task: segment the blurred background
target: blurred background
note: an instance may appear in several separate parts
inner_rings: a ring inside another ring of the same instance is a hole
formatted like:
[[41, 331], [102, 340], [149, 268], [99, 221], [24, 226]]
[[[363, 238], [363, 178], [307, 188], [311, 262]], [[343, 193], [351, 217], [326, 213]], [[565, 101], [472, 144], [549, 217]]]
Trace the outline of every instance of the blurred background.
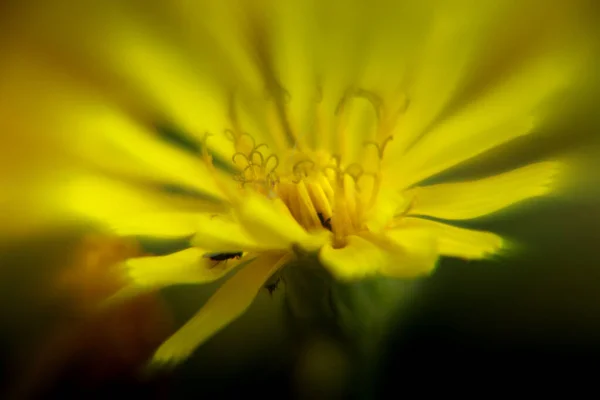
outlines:
[[[48, 116], [27, 93], [16, 97], [21, 70], [21, 48], [43, 51], [40, 60], [56, 67], [56, 58], [69, 67], [63, 73], [80, 77], [94, 87], [110, 88], [118, 83], [66, 56], [67, 50], [36, 42], [43, 30], [38, 23], [42, 11], [27, 21], [21, 2], [2, 1], [1, 6], [2, 83], [0, 95], [0, 169], [3, 189], [0, 247], [0, 366], [3, 393], [14, 398], [105, 398], [122, 395], [162, 398], [255, 396], [261, 398], [349, 398], [354, 391], [349, 381], [350, 362], [332, 337], [298, 336], [285, 316], [284, 286], [272, 294], [262, 291], [249, 311], [204, 345], [180, 367], [149, 376], [139, 371], [139, 366], [151, 355], [156, 346], [192, 315], [219, 285], [177, 287], [135, 298], [119, 308], [97, 314], [93, 306], [122, 285], [121, 277], [110, 266], [131, 255], [164, 253], [178, 247], [175, 243], [112, 237], [98, 227], [67, 220], [40, 207], [36, 201], [45, 172], [78, 161], [58, 156], [62, 146], [35, 133]], [[533, 158], [556, 156], [569, 160], [571, 171], [562, 195], [533, 201], [477, 223], [482, 227], [525, 243], [527, 249], [508, 259], [481, 262], [444, 259], [433, 276], [419, 283], [419, 290], [387, 336], [386, 351], [373, 384], [376, 398], [386, 397], [386, 393], [404, 393], [408, 387], [419, 385], [419, 394], [430, 389], [419, 382], [437, 382], [450, 392], [478, 391], [470, 382], [517, 390], [518, 384], [551, 385], [550, 380], [597, 363], [600, 352], [600, 62], [600, 8], [595, 1], [575, 3], [580, 7], [591, 51], [577, 89], [545, 124], [543, 136], [509, 145], [494, 156], [452, 171], [455, 177], [474, 169], [482, 174], [501, 165], [519, 165]], [[118, 94], [118, 101], [135, 112], [144, 108], [129, 91]], [[534, 35], [538, 25], [525, 23], [524, 31]], [[553, 7], [539, 8], [540, 20]], [[30, 2], [33, 9], [44, 2]]]

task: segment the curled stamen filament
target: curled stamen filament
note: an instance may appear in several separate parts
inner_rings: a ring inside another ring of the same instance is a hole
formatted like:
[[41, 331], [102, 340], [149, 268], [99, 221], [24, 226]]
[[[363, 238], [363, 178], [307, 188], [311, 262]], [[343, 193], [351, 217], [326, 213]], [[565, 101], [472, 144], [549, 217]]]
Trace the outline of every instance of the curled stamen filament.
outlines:
[[[364, 172], [364, 171], [363, 167], [359, 164], [358, 163], [355, 163], [348, 165], [343, 172], [343, 174], [349, 175], [351, 177], [355, 180], [355, 182], [361, 177]], [[358, 170], [356, 174], [351, 173], [351, 169], [353, 169]]]
[[252, 176], [251, 180], [255, 180], [258, 178], [256, 172], [255, 167], [257, 167], [257, 166], [253, 164], [248, 164], [243, 170], [241, 174], [245, 179], [246, 172], [249, 170], [252, 172]]
[[381, 144], [380, 151], [380, 158], [383, 159], [384, 153], [385, 150], [388, 144], [393, 140], [393, 136], [388, 136], [388, 137], [384, 139], [383, 143]]
[[233, 154], [232, 158], [232, 162], [237, 165], [236, 161], [236, 157], [240, 156], [243, 157], [246, 162], [246, 164], [251, 165], [252, 163], [250, 159], [249, 159], [247, 155], [241, 152], [237, 152]]
[[266, 159], [263, 165], [264, 170], [267, 171], [267, 168], [270, 160], [272, 159], [275, 161], [275, 165], [267, 172], [268, 175], [273, 174], [279, 165], [279, 158], [274, 154], [270, 154]]
[[238, 136], [238, 137], [236, 142], [240, 142], [243, 137], [249, 137], [252, 142], [251, 148], [254, 149], [257, 147], [256, 144], [254, 137], [249, 134], [246, 132], [243, 133]]
[[357, 89], [353, 96], [366, 99], [372, 106], [375, 112], [377, 120], [381, 120], [382, 109], [383, 103], [382, 99], [376, 94], [370, 91], [363, 89]]
[[[252, 163], [261, 167], [263, 167], [264, 163], [264, 156], [259, 152], [255, 150], [251, 151], [248, 158], [250, 159], [251, 163]], [[254, 155], [258, 156], [260, 160], [260, 163], [255, 163], [254, 160]]]
[[264, 146], [265, 147], [268, 149], [268, 145], [265, 143], [261, 143], [254, 147], [253, 152], [258, 151], [258, 149], [259, 149]]
[[328, 171], [332, 171], [334, 175], [334, 177], [332, 178], [328, 177], [328, 179], [333, 179], [339, 185], [337, 186], [341, 186], [342, 182], [342, 176], [343, 176], [342, 172], [339, 167], [335, 166], [327, 165], [322, 168], [323, 173], [327, 178], [327, 173]]
[[366, 147], [369, 145], [371, 145], [375, 147], [377, 151], [378, 156], [380, 160], [383, 159], [384, 153], [385, 150], [389, 142], [393, 140], [393, 136], [389, 136], [380, 144], [375, 141], [368, 141], [364, 142], [364, 146]]
[[[299, 161], [295, 164], [294, 165], [292, 169], [293, 172], [295, 176], [299, 175], [299, 171], [298, 173], [299, 168], [303, 165], [308, 164], [310, 169], [314, 168], [315, 164], [314, 161], [310, 160], [303, 160]], [[306, 171], [306, 169], [303, 170], [305, 171], [303, 171], [306, 177], [308, 175]]]

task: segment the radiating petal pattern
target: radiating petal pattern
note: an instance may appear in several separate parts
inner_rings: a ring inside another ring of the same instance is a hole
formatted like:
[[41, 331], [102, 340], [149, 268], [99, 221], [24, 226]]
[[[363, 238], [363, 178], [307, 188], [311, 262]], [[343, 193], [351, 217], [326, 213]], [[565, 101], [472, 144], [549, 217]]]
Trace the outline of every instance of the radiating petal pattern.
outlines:
[[563, 58], [549, 56], [540, 60], [536, 60], [499, 85], [490, 89], [488, 94], [466, 106], [459, 112], [436, 125], [408, 150], [404, 153], [394, 153], [396, 144], [391, 142], [389, 152], [395, 155], [390, 160], [390, 167], [404, 173], [397, 183], [402, 189], [516, 138], [531, 133], [536, 126], [534, 117], [541, 112], [540, 107], [552, 96], [567, 86], [572, 75], [573, 65]]
[[[560, 103], [556, 101], [574, 82], [587, 43], [576, 2], [560, 0], [540, 16], [541, 0], [461, 2], [441, 0], [308, 1], [304, 0], [205, 0], [72, 2], [59, 0], [11, 9], [10, 34], [2, 37], [0, 72], [1, 129], [20, 137], [1, 141], [0, 174], [7, 184], [0, 199], [8, 210], [28, 209], [5, 218], [11, 233], [17, 220], [31, 229], [39, 224], [30, 221], [67, 219], [94, 223], [119, 235], [182, 239], [190, 248], [167, 255], [132, 258], [123, 265], [131, 285], [108, 300], [107, 305], [151, 289], [215, 281], [236, 270], [199, 313], [158, 349], [153, 360], [159, 364], [182, 361], [198, 346], [246, 310], [270, 276], [286, 263], [316, 256], [335, 278], [351, 281], [378, 275], [403, 279], [431, 275], [442, 255], [472, 260], [489, 258], [509, 248], [508, 241], [493, 233], [449, 225], [454, 221], [480, 218], [556, 189], [556, 173], [563, 168], [557, 161], [538, 162], [493, 176], [458, 182], [440, 182], [442, 176], [476, 158], [534, 138]], [[12, 164], [20, 167], [20, 174], [9, 171]], [[28, 145], [35, 151], [26, 159]], [[300, 261], [289, 267], [305, 268]], [[38, 160], [44, 167], [31, 167]]]

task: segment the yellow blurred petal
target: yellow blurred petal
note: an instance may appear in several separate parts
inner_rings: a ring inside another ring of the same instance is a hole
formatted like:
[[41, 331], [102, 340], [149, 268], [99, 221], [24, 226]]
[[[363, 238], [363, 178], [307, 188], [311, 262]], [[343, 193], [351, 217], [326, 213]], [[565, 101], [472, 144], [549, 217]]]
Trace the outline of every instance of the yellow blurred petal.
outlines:
[[223, 197], [208, 170], [197, 155], [193, 155], [175, 147], [160, 139], [149, 123], [137, 120], [124, 109], [120, 108], [118, 102], [113, 99], [103, 97], [95, 88], [70, 79], [36, 63], [35, 58], [22, 63], [23, 76], [17, 78], [28, 81], [41, 82], [37, 87], [30, 83], [24, 84], [22, 89], [27, 96], [36, 99], [30, 106], [40, 109], [40, 121], [35, 126], [36, 132], [61, 144], [61, 150], [85, 163], [93, 165], [111, 173], [121, 174], [125, 177], [142, 179], [150, 181], [180, 185], [219, 200]]
[[165, 342], [156, 352], [153, 358], [153, 362], [158, 364], [177, 363], [189, 356], [196, 348], [242, 314], [250, 305], [259, 291], [265, 284], [271, 275], [287, 262], [290, 256], [279, 253], [267, 253], [256, 259], [227, 280], [207, 302], [198, 313], [194, 316], [180, 329]]
[[153, 213], [192, 211], [198, 212], [223, 211], [224, 207], [220, 204], [166, 193], [145, 186], [128, 184], [122, 181], [99, 175], [80, 173], [69, 173], [65, 175], [46, 180], [44, 186], [45, 190], [41, 194], [44, 203], [62, 214], [74, 216], [96, 222], [108, 227], [118, 228], [122, 222], [133, 218], [137, 215], [147, 215]]
[[516, 138], [530, 133], [535, 126], [535, 119], [531, 117], [541, 110], [536, 109], [543, 101], [547, 100], [567, 84], [570, 77], [571, 66], [567, 60], [547, 57], [519, 70], [502, 84], [491, 89], [488, 94], [474, 101], [460, 112], [436, 125], [405, 153], [396, 146], [395, 139], [388, 147], [387, 154], [389, 158], [386, 162], [389, 169], [403, 172], [397, 183], [399, 187], [404, 188], [411, 185]]
[[324, 245], [319, 254], [320, 261], [339, 279], [346, 280], [358, 280], [372, 275], [379, 274], [397, 277], [414, 277], [424, 275], [432, 271], [437, 260], [437, 253], [435, 243], [431, 236], [426, 232], [415, 230], [408, 230], [405, 236], [402, 231], [397, 233], [392, 237], [387, 238], [371, 236], [368, 240], [359, 236], [349, 236], [346, 247], [337, 249], [329, 245]]
[[[116, 82], [127, 82], [123, 89], [140, 99], [198, 144], [206, 132], [222, 132], [228, 121], [226, 102], [228, 94], [225, 87], [217, 76], [230, 79], [214, 50], [206, 47], [193, 53], [182, 37], [175, 38], [169, 24], [152, 24], [153, 18], [145, 18], [120, 4], [104, 4], [97, 6], [67, 3], [53, 6], [54, 24], [62, 22], [65, 26], [61, 41], [72, 44], [89, 67], [99, 63], [104, 69], [114, 72]], [[212, 150], [227, 162], [231, 153], [232, 143], [213, 141], [209, 144]], [[160, 17], [163, 22], [169, 21], [173, 10], [169, 6]], [[74, 41], [68, 36], [78, 31], [77, 26], [84, 33]], [[151, 13], [152, 4], [143, 11]], [[205, 59], [212, 59], [210, 64]]]
[[395, 141], [390, 145], [390, 151], [397, 149], [401, 153], [432, 123], [453, 98], [469, 73], [468, 64], [474, 57], [475, 49], [483, 36], [481, 32], [484, 18], [489, 18], [489, 9], [482, 13], [479, 6], [475, 4], [468, 19], [455, 14], [464, 14], [464, 10], [452, 10], [442, 4], [435, 4], [436, 9], [431, 18], [431, 24], [428, 28], [428, 34], [424, 37], [417, 55], [412, 57], [417, 61], [409, 83], [408, 94], [410, 101], [409, 109], [396, 129]]
[[272, 60], [274, 68], [289, 94], [293, 94], [286, 106], [286, 110], [292, 129], [299, 138], [299, 142], [306, 144], [311, 143], [306, 135], [312, 135], [315, 131], [312, 127], [316, 107], [317, 91], [317, 84], [314, 57], [314, 49], [311, 45], [316, 34], [314, 12], [315, 4], [310, 2], [288, 1], [283, 2], [279, 1], [270, 3], [272, 16], [269, 21], [271, 32], [269, 39], [272, 45]]
[[326, 232], [318, 232], [314, 234], [310, 234], [302, 228], [292, 216], [286, 207], [280, 199], [271, 200], [262, 196], [248, 194], [238, 206], [236, 212], [241, 224], [244, 228], [257, 242], [265, 245], [272, 249], [289, 249], [292, 244], [298, 244], [306, 250], [315, 250], [325, 243], [328, 239], [329, 234]]
[[[206, 195], [219, 199], [223, 199], [223, 195], [214, 181], [207, 167], [201, 160], [199, 155], [193, 155], [175, 147], [160, 139], [156, 134], [146, 131], [132, 121], [110, 110], [99, 107], [91, 115], [80, 114], [81, 121], [73, 120], [70, 127], [86, 139], [79, 142], [79, 147], [84, 154], [88, 154], [92, 159], [100, 164], [110, 166], [114, 157], [134, 165], [149, 177], [154, 177], [155, 180], [162, 180], [166, 183], [178, 184]], [[98, 133], [94, 141], [94, 135], [83, 135], [93, 129]]]
[[189, 235], [195, 233], [199, 222], [199, 213], [189, 212], [155, 212], [157, 213], [137, 214], [129, 218], [125, 218], [113, 223], [110, 227], [116, 234], [125, 236], [128, 235], [135, 235], [165, 237], [177, 237]]
[[204, 215], [198, 216], [197, 225], [195, 229], [196, 233], [191, 242], [195, 246], [201, 248], [210, 249], [215, 252], [229, 252], [267, 249], [272, 248], [269, 243], [264, 243], [257, 241], [237, 222], [227, 218], [217, 215]]
[[551, 191], [554, 179], [560, 168], [560, 164], [556, 162], [544, 162], [529, 165], [515, 170], [487, 178], [474, 181], [442, 184], [416, 188], [406, 192], [406, 197], [415, 199], [410, 210], [410, 215], [425, 215], [443, 219], [456, 220], [475, 218], [490, 214], [524, 200], [544, 195]]
[[196, 248], [192, 248], [163, 256], [154, 256], [129, 259], [126, 263], [126, 271], [135, 286], [157, 288], [180, 284], [192, 284], [212, 282], [222, 277], [227, 273], [241, 264], [247, 262], [249, 258], [234, 259], [218, 262], [218, 263], [204, 256], [208, 251]]
[[406, 197], [400, 194], [396, 191], [390, 188], [381, 188], [374, 205], [366, 214], [366, 224], [371, 232], [378, 232], [385, 228], [386, 225], [392, 220], [398, 209], [401, 209], [406, 203]]
[[341, 124], [338, 128], [338, 132], [336, 136], [337, 148], [334, 148], [334, 154], [339, 154], [344, 162], [350, 163], [360, 161], [360, 155], [364, 152], [365, 142], [370, 140], [374, 140], [377, 132], [378, 120], [378, 112], [377, 103], [371, 101], [365, 97], [357, 97], [346, 99], [343, 107], [341, 119]]
[[461, 228], [434, 221], [415, 218], [402, 218], [399, 229], [403, 229], [407, 227], [416, 228], [420, 228], [428, 230], [437, 238], [438, 249], [441, 255], [461, 258], [466, 259], [481, 259], [486, 258], [502, 250], [507, 247], [507, 243], [500, 236], [487, 232]]

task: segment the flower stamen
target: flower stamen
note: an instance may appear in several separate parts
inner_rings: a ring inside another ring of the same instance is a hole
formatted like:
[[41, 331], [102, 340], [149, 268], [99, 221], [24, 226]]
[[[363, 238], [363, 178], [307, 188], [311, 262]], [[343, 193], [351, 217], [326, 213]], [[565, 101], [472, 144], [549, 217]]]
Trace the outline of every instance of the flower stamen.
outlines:
[[372, 106], [375, 112], [376, 117], [378, 121], [380, 121], [382, 112], [383, 105], [383, 101], [380, 96], [379, 96], [373, 92], [364, 89], [358, 88], [352, 96], [366, 99]]
[[275, 165], [271, 168], [269, 172], [267, 172], [267, 175], [274, 175], [275, 173], [275, 171], [279, 165], [279, 159], [277, 155], [273, 154], [270, 154], [266, 159], [263, 166], [265, 171], [267, 171], [267, 167], [269, 163], [269, 162], [272, 158], [275, 162]]
[[[264, 157], [260, 151], [259, 153], [256, 149], [249, 153], [249, 158], [253, 164], [254, 165], [261, 167], [262, 170], [263, 168], [264, 161]], [[260, 158], [260, 162], [258, 163], [254, 162], [254, 157], [255, 155]]]
[[251, 165], [252, 164], [247, 155], [242, 152], [241, 152], [237, 151], [239, 152], [234, 153], [232, 157], [232, 162], [237, 165], [236, 158], [236, 157], [240, 156], [243, 157], [246, 162], [247, 165]]
[[387, 136], [389, 137], [385, 138], [381, 144], [375, 141], [365, 141], [363, 146], [367, 147], [370, 145], [374, 146], [376, 148], [379, 159], [382, 160], [384, 155], [384, 152], [389, 142], [393, 140], [393, 136]]
[[[299, 170], [301, 166], [306, 165], [308, 165], [309, 170], [313, 170], [315, 166], [315, 162], [309, 159], [304, 159], [306, 160], [302, 160], [295, 163], [292, 169], [294, 176], [298, 177], [300, 174]], [[303, 168], [301, 172], [305, 173], [304, 174], [304, 178], [308, 176], [307, 168]]]
[[[364, 174], [364, 170], [362, 166], [358, 163], [353, 163], [349, 165], [344, 169], [343, 174], [347, 175], [353, 178], [356, 183], [362, 174]], [[352, 173], [352, 169], [356, 170], [354, 172], [356, 173]]]

